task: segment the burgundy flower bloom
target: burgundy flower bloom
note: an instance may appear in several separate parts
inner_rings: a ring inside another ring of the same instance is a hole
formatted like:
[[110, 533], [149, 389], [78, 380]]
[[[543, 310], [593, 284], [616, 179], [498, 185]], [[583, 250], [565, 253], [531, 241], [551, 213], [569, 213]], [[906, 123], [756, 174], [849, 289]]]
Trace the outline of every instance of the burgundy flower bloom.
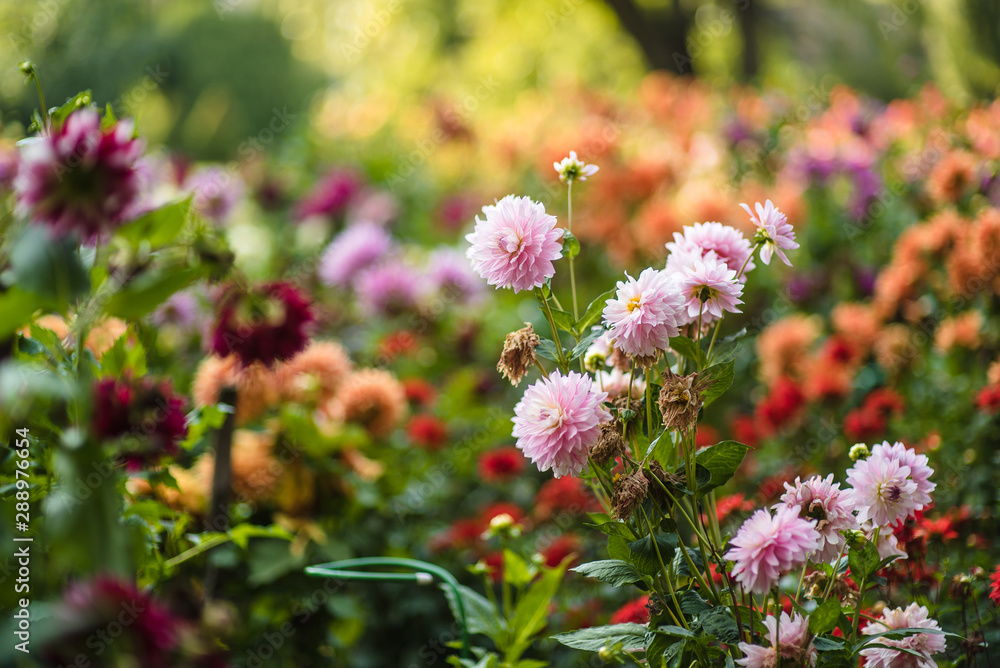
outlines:
[[62, 124], [45, 135], [25, 141], [22, 150], [20, 168], [14, 182], [19, 210], [34, 222], [46, 224], [57, 234], [75, 234], [88, 241], [101, 232], [118, 226], [130, 217], [139, 194], [139, 177], [136, 164], [143, 150], [142, 142], [135, 138], [131, 121], [121, 121], [108, 128], [101, 128], [101, 120], [96, 109], [86, 108], [71, 113]]
[[303, 220], [314, 216], [325, 217], [331, 217], [341, 214], [362, 187], [361, 181], [354, 173], [344, 170], [334, 170], [321, 180], [298, 205], [296, 213], [297, 220]]
[[219, 316], [212, 336], [211, 351], [222, 357], [235, 353], [243, 366], [248, 366], [257, 360], [270, 367], [276, 360], [288, 360], [305, 347], [308, 339], [306, 331], [307, 326], [315, 320], [311, 306], [301, 293], [288, 282], [272, 282], [247, 291], [233, 290], [223, 297], [219, 311]]
[[187, 433], [183, 400], [173, 392], [169, 382], [158, 382], [148, 378], [133, 380], [129, 378], [103, 378], [93, 385], [93, 414], [91, 428], [96, 437], [105, 440], [121, 439], [121, 456], [129, 468], [134, 470], [146, 465], [157, 463], [162, 457], [175, 454], [178, 449], [177, 444]]

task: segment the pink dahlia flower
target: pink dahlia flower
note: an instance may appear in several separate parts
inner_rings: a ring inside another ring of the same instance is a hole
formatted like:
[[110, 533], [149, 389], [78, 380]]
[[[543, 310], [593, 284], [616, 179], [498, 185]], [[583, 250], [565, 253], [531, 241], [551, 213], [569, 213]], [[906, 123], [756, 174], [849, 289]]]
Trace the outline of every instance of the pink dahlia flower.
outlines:
[[556, 272], [552, 262], [562, 257], [562, 230], [556, 227], [556, 218], [546, 213], [543, 205], [528, 198], [508, 195], [492, 206], [484, 206], [485, 221], [477, 216], [475, 230], [465, 237], [471, 245], [466, 254], [476, 272], [494, 286], [514, 289], [514, 293], [539, 287]]
[[429, 287], [437, 292], [444, 303], [471, 306], [481, 303], [485, 296], [482, 282], [471, 269], [467, 259], [462, 251], [451, 248], [440, 248], [431, 253], [427, 265], [427, 276]]
[[166, 381], [160, 382], [148, 377], [133, 379], [129, 377], [115, 378], [108, 377], [95, 382], [92, 387], [93, 414], [91, 424], [91, 433], [103, 440], [120, 440], [119, 447], [120, 456], [129, 470], [137, 470], [145, 466], [158, 464], [164, 456], [175, 456], [179, 451], [178, 443], [187, 433], [183, 399], [174, 393], [170, 383]]
[[755, 204], [756, 217], [748, 205], [744, 203], [739, 205], [749, 214], [751, 221], [758, 227], [754, 242], [763, 242], [759, 257], [768, 266], [774, 253], [787, 265], [792, 266], [783, 250], [792, 250], [798, 248], [793, 228], [787, 221], [787, 217], [768, 199], [763, 206], [759, 202]]
[[833, 474], [824, 479], [816, 475], [802, 483], [797, 476], [794, 485], [785, 482], [786, 492], [782, 495], [778, 506], [798, 507], [801, 518], [816, 520], [816, 530], [819, 535], [817, 551], [810, 556], [811, 561], [828, 563], [838, 558], [845, 541], [840, 531], [858, 529], [858, 523], [853, 514], [853, 507], [846, 502], [845, 493], [840, 490], [840, 484], [833, 482]]
[[362, 188], [363, 184], [359, 176], [350, 170], [334, 169], [321, 180], [316, 185], [298, 205], [296, 211], [296, 218], [301, 221], [313, 217], [334, 217], [342, 214]]
[[617, 368], [613, 368], [609, 371], [600, 371], [596, 373], [596, 378], [593, 384], [595, 391], [606, 392], [611, 398], [628, 396], [631, 383], [631, 396], [636, 399], [643, 396], [646, 384], [640, 371], [633, 376]]
[[193, 204], [196, 210], [209, 219], [218, 222], [224, 222], [229, 216], [239, 201], [245, 193], [246, 188], [241, 178], [234, 172], [218, 166], [211, 166], [197, 170], [185, 182], [184, 187], [185, 191], [193, 195]]
[[815, 521], [801, 518], [797, 507], [782, 506], [778, 508], [773, 516], [765, 509], [759, 510], [746, 520], [730, 543], [733, 547], [726, 553], [725, 558], [737, 562], [732, 572], [737, 581], [753, 593], [760, 594], [768, 592], [783, 573], [804, 566], [810, 554], [816, 551], [820, 539], [815, 527]]
[[[869, 520], [859, 525], [860, 529], [863, 533], [867, 541], [874, 542], [880, 559], [885, 559], [892, 556], [902, 559], [908, 559], [908, 554], [899, 547], [899, 540], [891, 528], [885, 527], [877, 527]], [[876, 538], [876, 529], [878, 529], [877, 534]]]
[[360, 223], [347, 228], [335, 237], [322, 255], [318, 269], [318, 277], [323, 284], [336, 287], [344, 287], [353, 282], [361, 271], [371, 266], [384, 257], [393, 249], [393, 242], [389, 234], [380, 226], [370, 223]]
[[[879, 638], [860, 652], [866, 658], [865, 666], [869, 668], [931, 668], [937, 665], [932, 656], [945, 650], [946, 640], [944, 635], [935, 633], [918, 633], [899, 639]], [[908, 607], [885, 610], [878, 622], [869, 623], [862, 632], [867, 635], [885, 632], [893, 629], [908, 628], [921, 628], [941, 630], [936, 620], [930, 619], [928, 609], [913, 602]], [[904, 649], [920, 654], [918, 656], [897, 650]]]
[[933, 469], [928, 466], [928, 456], [917, 454], [915, 450], [907, 447], [901, 442], [896, 442], [890, 446], [886, 440], [881, 444], [876, 444], [872, 449], [872, 453], [885, 451], [895, 457], [902, 464], [910, 468], [910, 477], [916, 483], [917, 489], [913, 499], [918, 503], [928, 507], [931, 503], [931, 494], [936, 487], [936, 483], [930, 482], [929, 478], [933, 473]]
[[616, 297], [607, 300], [603, 316], [618, 349], [630, 356], [650, 356], [669, 347], [669, 338], [678, 334], [678, 321], [683, 315], [683, 299], [676, 285], [665, 271], [646, 268], [637, 279], [627, 276], [628, 281], [618, 281]]
[[[855, 463], [854, 467], [847, 470], [847, 482], [853, 487], [846, 491], [848, 502], [854, 506], [860, 523], [870, 520], [877, 526], [886, 527], [912, 515], [930, 504], [929, 490], [933, 490], [933, 484], [928, 481], [930, 468], [926, 466], [927, 457], [907, 454], [904, 446], [901, 451], [885, 443], [874, 447], [870, 456]], [[914, 478], [914, 471], [910, 463], [918, 467], [917, 479]]]
[[571, 371], [565, 377], [557, 371], [529, 386], [515, 410], [513, 436], [517, 438], [517, 446], [542, 471], [552, 470], [555, 477], [578, 476], [587, 465], [589, 451], [600, 435], [600, 424], [610, 420], [610, 413], [603, 405], [608, 393], [594, 390], [590, 377]]
[[369, 314], [385, 316], [396, 316], [416, 309], [425, 291], [424, 276], [411, 266], [400, 260], [391, 260], [362, 271], [355, 283], [356, 297], [362, 311]]
[[804, 658], [811, 666], [817, 663], [817, 651], [809, 640], [808, 618], [794, 613], [790, 616], [782, 611], [779, 618], [769, 615], [763, 620], [768, 632], [766, 636], [770, 643], [768, 648], [743, 642], [739, 643], [739, 648], [744, 654], [744, 658], [737, 660], [736, 664], [749, 668], [772, 668], [777, 665], [777, 652], [780, 647], [781, 658], [790, 665], [801, 665]]
[[702, 257], [712, 252], [731, 269], [737, 272], [743, 271], [739, 278], [741, 282], [746, 282], [746, 274], [755, 267], [752, 257], [753, 247], [740, 231], [733, 227], [716, 222], [705, 222], [683, 227], [683, 233], [673, 233], [674, 241], [666, 244], [666, 248], [672, 254], [695, 254]]
[[697, 323], [700, 315], [702, 325], [720, 318], [724, 312], [741, 313], [737, 305], [742, 303], [743, 284], [736, 280], [736, 271], [728, 268], [725, 262], [718, 259], [712, 251], [703, 258], [697, 258], [681, 269], [675, 276], [676, 283], [685, 302], [686, 312], [683, 323]]
[[134, 136], [134, 129], [131, 121], [121, 121], [103, 130], [98, 112], [90, 107], [72, 112], [59, 127], [49, 134], [23, 141], [20, 166], [14, 182], [19, 211], [35, 222], [47, 224], [58, 234], [74, 234], [86, 241], [92, 240], [102, 232], [116, 227], [127, 220], [139, 194], [139, 180], [136, 164], [143, 150], [142, 142]]

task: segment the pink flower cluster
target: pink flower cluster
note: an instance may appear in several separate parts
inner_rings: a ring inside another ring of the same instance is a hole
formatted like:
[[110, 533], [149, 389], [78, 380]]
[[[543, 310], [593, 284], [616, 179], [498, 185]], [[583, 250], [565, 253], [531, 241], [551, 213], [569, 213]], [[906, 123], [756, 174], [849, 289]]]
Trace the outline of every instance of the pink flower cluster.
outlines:
[[912, 516], [930, 504], [930, 495], [936, 485], [928, 480], [932, 472], [925, 455], [917, 455], [915, 451], [898, 442], [891, 445], [887, 442], [873, 446], [869, 457], [856, 463], [854, 467], [847, 471], [847, 481], [853, 488], [847, 491], [849, 501], [856, 510], [859, 523], [870, 520], [877, 526], [886, 527]]

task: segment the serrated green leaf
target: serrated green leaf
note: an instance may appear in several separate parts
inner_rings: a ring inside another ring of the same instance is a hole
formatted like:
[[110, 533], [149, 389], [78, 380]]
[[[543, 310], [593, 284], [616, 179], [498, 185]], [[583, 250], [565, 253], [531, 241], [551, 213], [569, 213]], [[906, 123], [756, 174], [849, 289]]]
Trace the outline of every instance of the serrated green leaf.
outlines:
[[817, 636], [813, 640], [813, 644], [816, 649], [821, 652], [841, 650], [845, 645], [843, 641], [833, 638]]
[[701, 624], [702, 628], [706, 634], [713, 636], [721, 642], [727, 644], [731, 644], [738, 642], [740, 634], [736, 622], [730, 614], [729, 610], [724, 607], [716, 607], [699, 616], [698, 620]]
[[[507, 632], [506, 625], [499, 616], [498, 612], [491, 602], [473, 590], [463, 585], [459, 585], [458, 590], [465, 611], [466, 629], [471, 634], [481, 634], [485, 635], [498, 644], [503, 641]], [[452, 587], [442, 583], [441, 588], [445, 595], [454, 618], [458, 620], [462, 619]]]
[[735, 376], [734, 369], [735, 363], [733, 359], [723, 363], [711, 366], [698, 376], [699, 382], [706, 378], [710, 383], [702, 393], [703, 406], [707, 407], [709, 405], [731, 387]]
[[849, 546], [848, 557], [848, 563], [852, 574], [852, 578], [858, 580], [868, 579], [876, 570], [880, 561], [880, 557], [878, 553], [877, 548], [872, 542], [866, 540], [858, 546], [854, 545]]
[[577, 343], [572, 350], [569, 357], [570, 361], [573, 361], [585, 353], [597, 338], [604, 333], [604, 329], [597, 329], [591, 332]]
[[724, 441], [703, 449], [696, 454], [696, 462], [709, 470], [711, 474], [710, 480], [705, 484], [699, 487], [698, 494], [704, 494], [711, 490], [719, 487], [729, 481], [738, 469], [749, 449], [746, 445], [733, 441]]
[[698, 368], [702, 367], [703, 357], [703, 353], [696, 343], [691, 339], [685, 336], [678, 336], [669, 338], [670, 349], [677, 354], [683, 357], [694, 364]]
[[530, 569], [524, 559], [509, 549], [504, 549], [503, 554], [503, 569], [504, 579], [510, 584], [516, 587], [520, 587], [530, 582], [534, 577], [534, 569]]
[[573, 331], [573, 316], [568, 312], [556, 309], [551, 309], [552, 318], [558, 328], [564, 331], [571, 332]]
[[814, 610], [809, 615], [809, 629], [813, 634], [818, 636], [832, 631], [836, 626], [842, 612], [839, 600], [835, 598], [830, 598], [825, 602]]
[[608, 559], [582, 564], [570, 570], [612, 585], [617, 587], [641, 581], [643, 577], [635, 567], [625, 561], [614, 559]]
[[557, 349], [555, 343], [549, 339], [541, 339], [540, 343], [535, 349], [536, 354], [539, 356], [552, 361], [558, 362], [559, 360]]
[[562, 644], [572, 648], [596, 652], [606, 645], [622, 644], [626, 647], [644, 647], [647, 628], [643, 625], [632, 623], [626, 623], [581, 629], [573, 632], [559, 634], [551, 637]]
[[546, 624], [550, 604], [557, 591], [569, 561], [568, 557], [562, 564], [544, 573], [528, 590], [517, 603], [510, 624], [513, 639], [512, 647], [508, 649], [508, 657], [516, 659], [530, 646], [533, 638]]
[[585, 331], [600, 319], [606, 304], [607, 300], [613, 298], [616, 293], [616, 288], [612, 288], [595, 298], [588, 306], [584, 314], [576, 323], [574, 329], [578, 335]]
[[693, 616], [700, 615], [711, 607], [708, 603], [696, 590], [688, 590], [678, 594], [678, 600], [682, 611], [687, 614]]

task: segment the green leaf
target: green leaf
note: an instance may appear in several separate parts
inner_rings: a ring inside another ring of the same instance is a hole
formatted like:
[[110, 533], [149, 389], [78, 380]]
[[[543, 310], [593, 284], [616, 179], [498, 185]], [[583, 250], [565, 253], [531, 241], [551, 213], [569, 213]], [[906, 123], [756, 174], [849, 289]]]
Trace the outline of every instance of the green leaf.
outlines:
[[93, 100], [92, 92], [89, 90], [84, 90], [69, 98], [65, 103], [58, 107], [49, 110], [50, 120], [54, 128], [60, 126], [71, 113], [76, 110], [91, 105]]
[[593, 578], [617, 587], [641, 581], [643, 576], [629, 563], [615, 559], [610, 559], [586, 563], [570, 569], [587, 577]]
[[840, 601], [835, 598], [830, 598], [825, 602], [814, 610], [809, 616], [809, 629], [813, 634], [818, 636], [830, 632], [835, 628], [842, 613]]
[[6, 283], [16, 285], [16, 289], [36, 295], [34, 308], [50, 305], [60, 310], [67, 304], [90, 290], [90, 279], [80, 259], [75, 239], [70, 237], [50, 238], [47, 230], [40, 226], [29, 226], [11, 248], [9, 270], [3, 275]]
[[130, 345], [129, 340], [134, 336], [131, 328], [115, 341], [114, 345], [103, 354], [100, 360], [102, 374], [109, 376], [119, 376], [129, 370], [136, 378], [145, 375], [147, 370], [145, 348], [137, 341]]
[[110, 299], [106, 306], [106, 311], [109, 315], [127, 320], [138, 319], [153, 311], [176, 292], [185, 288], [199, 278], [199, 274], [195, 269], [188, 267], [165, 267], [141, 274]]
[[568, 312], [556, 309], [551, 309], [552, 318], [558, 328], [568, 332], [573, 332], [573, 316]]
[[696, 453], [696, 462], [709, 470], [711, 474], [711, 478], [708, 483], [699, 488], [699, 495], [703, 494], [724, 484], [731, 479], [739, 467], [749, 449], [746, 445], [733, 441], [723, 441], [717, 444], [708, 447]]
[[0, 342], [7, 339], [29, 322], [35, 310], [40, 307], [38, 297], [13, 286], [5, 292], [0, 293]]
[[134, 247], [138, 247], [143, 241], [148, 242], [152, 249], [157, 249], [174, 241], [180, 233], [188, 219], [191, 206], [191, 198], [187, 198], [180, 201], [174, 202], [149, 212], [119, 228], [115, 235], [127, 241]]
[[695, 634], [691, 631], [675, 625], [662, 625], [649, 629], [650, 632], [678, 638], [694, 638]]
[[256, 525], [248, 523], [244, 523], [236, 526], [227, 533], [233, 542], [235, 544], [242, 549], [247, 549], [250, 537], [264, 537], [277, 538], [285, 540], [291, 540], [295, 537], [284, 529], [275, 525], [267, 526]]
[[508, 648], [508, 655], [513, 654], [514, 658], [518, 658], [521, 653], [530, 646], [533, 637], [545, 626], [549, 611], [549, 606], [558, 589], [569, 561], [568, 557], [562, 564], [544, 573], [520, 599], [515, 607], [513, 617], [511, 621], [511, 631], [513, 639], [512, 648]]
[[[652, 540], [648, 534], [635, 541], [629, 542], [627, 546], [631, 556], [631, 561], [639, 571], [647, 575], [655, 575], [661, 571], [661, 560], [665, 565], [673, 558], [674, 552], [678, 544], [678, 536], [674, 534], [658, 534], [656, 538], [656, 548], [654, 548]], [[659, 550], [659, 558], [656, 550]]]
[[857, 544], [849, 546], [848, 559], [848, 563], [852, 574], [852, 578], [859, 582], [869, 578], [877, 569], [880, 561], [880, 557], [878, 553], [877, 548], [872, 542], [866, 540], [857, 547]]
[[[596, 329], [590, 333], [574, 346], [569, 357], [570, 361], [572, 361], [585, 354], [593, 342], [604, 333], [604, 329]], [[580, 332], [575, 332], [579, 335]]]
[[598, 296], [590, 303], [583, 316], [576, 323], [574, 329], [575, 333], [579, 335], [599, 320], [606, 305], [607, 300], [613, 298], [616, 293], [616, 288], [612, 288]]
[[[499, 616], [498, 612], [491, 602], [473, 590], [463, 585], [459, 585], [458, 590], [464, 607], [467, 632], [471, 634], [484, 634], [499, 645], [506, 633], [506, 625]], [[455, 620], [462, 620], [453, 589], [449, 586], [442, 583], [441, 588], [444, 592]]]
[[735, 621], [730, 615], [728, 608], [722, 607], [717, 607], [708, 611], [699, 617], [699, 620], [705, 633], [713, 636], [725, 644], [732, 644], [739, 641], [739, 630]]
[[[747, 329], [745, 327], [739, 331], [722, 339], [717, 341], [712, 351], [712, 359], [707, 361], [709, 363], [716, 360], [727, 360], [734, 359], [739, 350], [742, 341], [747, 335]], [[702, 339], [702, 345], [707, 353], [707, 347], [710, 343], [710, 338]]]
[[608, 554], [613, 559], [631, 562], [632, 556], [628, 546], [628, 542], [625, 537], [618, 535], [610, 535], [608, 541]]
[[510, 584], [516, 587], [521, 587], [530, 582], [535, 577], [534, 569], [530, 569], [524, 559], [508, 549], [504, 549], [503, 554], [503, 569], [504, 579]]
[[606, 645], [612, 645], [622, 644], [628, 647], [644, 647], [647, 628], [643, 625], [632, 623], [619, 624], [588, 628], [552, 636], [556, 640], [562, 644], [572, 648], [596, 652]]
[[701, 614], [711, 608], [706, 600], [700, 596], [696, 590], [688, 590], [678, 594], [678, 600], [682, 611], [687, 614], [692, 616], [696, 616]]
[[813, 640], [813, 644], [817, 650], [821, 652], [838, 650], [843, 649], [844, 645], [843, 641], [833, 638], [817, 636]]
[[[683, 577], [692, 577], [688, 561], [681, 550], [676, 550], [674, 557], [673, 569], [676, 574]], [[697, 570], [704, 572], [705, 568], [704, 562], [699, 551], [690, 549], [685, 551]]]
[[552, 361], [559, 362], [558, 352], [555, 343], [549, 339], [541, 339], [540, 344], [536, 347], [535, 352], [539, 356]]
[[596, 528], [603, 533], [610, 536], [620, 536], [629, 541], [636, 539], [632, 531], [625, 522], [613, 521], [599, 522], [587, 525]]
[[701, 350], [693, 340], [685, 336], [677, 336], [669, 338], [670, 349], [679, 355], [694, 363], [696, 367], [702, 367], [703, 355]]
[[698, 376], [698, 380], [709, 379], [711, 382], [703, 392], [702, 395], [703, 406], [709, 405], [731, 387], [735, 376], [734, 369], [735, 363], [733, 359], [723, 363], [711, 366]]
[[580, 244], [576, 237], [567, 229], [565, 229], [563, 235], [563, 251], [568, 259], [573, 259], [580, 253]]

